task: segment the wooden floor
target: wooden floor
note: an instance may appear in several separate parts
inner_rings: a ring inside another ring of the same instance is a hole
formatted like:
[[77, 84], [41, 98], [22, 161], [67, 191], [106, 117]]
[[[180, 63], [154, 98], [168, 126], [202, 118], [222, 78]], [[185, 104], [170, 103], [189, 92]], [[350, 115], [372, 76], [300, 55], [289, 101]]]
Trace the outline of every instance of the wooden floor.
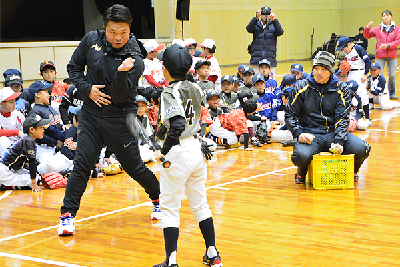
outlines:
[[[208, 199], [213, 215], [216, 230], [217, 246], [225, 267], [272, 266], [400, 266], [400, 167], [400, 121], [400, 110], [384, 111], [376, 109], [371, 113], [372, 127], [365, 131], [355, 133], [373, 146], [370, 156], [364, 163], [360, 171], [360, 181], [353, 190], [313, 190], [310, 184], [296, 186], [293, 182], [295, 168], [290, 161], [291, 147], [283, 147], [277, 143], [269, 144], [248, 153], [241, 148], [227, 150], [219, 148], [212, 160], [208, 162]], [[160, 222], [150, 221], [151, 205], [142, 188], [125, 174], [90, 180], [83, 198], [81, 208], [76, 218], [76, 235], [68, 237], [58, 237], [56, 230], [60, 208], [65, 189], [45, 190], [39, 194], [26, 191], [0, 191], [0, 266], [14, 267], [25, 266], [121, 266], [149, 267], [164, 260], [164, 244]], [[201, 267], [205, 246], [197, 224], [192, 217], [185, 198], [182, 202], [180, 236], [178, 246], [178, 262], [180, 267]], [[281, 63], [277, 70], [277, 81], [289, 68], [291, 63]], [[154, 163], [148, 165], [158, 177], [160, 166]], [[306, 71], [310, 72], [310, 62], [303, 62]]]

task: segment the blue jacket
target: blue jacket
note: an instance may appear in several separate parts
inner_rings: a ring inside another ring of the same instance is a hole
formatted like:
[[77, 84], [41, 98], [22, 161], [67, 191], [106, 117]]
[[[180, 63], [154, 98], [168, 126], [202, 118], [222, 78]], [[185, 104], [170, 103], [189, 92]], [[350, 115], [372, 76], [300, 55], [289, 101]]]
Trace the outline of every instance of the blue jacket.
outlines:
[[271, 121], [276, 121], [277, 119], [277, 109], [275, 104], [274, 106], [275, 97], [273, 92], [269, 91], [266, 90], [264, 95], [259, 97], [257, 101], [257, 102], [261, 104], [261, 111], [259, 111], [259, 114], [266, 117]]
[[64, 144], [62, 148], [61, 149], [61, 153], [67, 157], [68, 159], [73, 160], [75, 156], [75, 153], [77, 145], [77, 129], [73, 124], [70, 128], [63, 132], [51, 126], [49, 127], [45, 130], [46, 135], [50, 136], [50, 137], [60, 141]]
[[256, 19], [254, 16], [253, 18], [246, 27], [246, 29], [248, 32], [253, 34], [253, 45], [252, 47], [250, 65], [258, 65], [259, 61], [263, 59], [266, 59], [270, 61], [272, 68], [277, 66], [276, 56], [277, 46], [277, 37], [283, 35], [284, 32], [278, 20], [270, 21], [264, 29], [261, 21]]
[[[37, 114], [41, 116], [42, 118], [46, 119], [50, 119], [50, 125], [61, 131], [62, 127], [60, 123], [60, 116], [58, 112], [52, 107], [41, 104], [35, 104], [30, 113], [30, 115], [33, 114]], [[45, 133], [42, 139], [37, 138], [36, 140], [35, 140], [37, 144], [45, 144], [45, 145], [53, 147], [57, 145], [57, 140], [48, 136]]]

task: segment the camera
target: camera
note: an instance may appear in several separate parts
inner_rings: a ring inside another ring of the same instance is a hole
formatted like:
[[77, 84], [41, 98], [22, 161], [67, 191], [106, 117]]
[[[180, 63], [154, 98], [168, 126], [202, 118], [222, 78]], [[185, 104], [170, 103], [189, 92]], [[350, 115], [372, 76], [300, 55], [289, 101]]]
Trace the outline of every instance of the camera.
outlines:
[[261, 15], [270, 15], [271, 13], [271, 8], [267, 6], [263, 7], [261, 9]]

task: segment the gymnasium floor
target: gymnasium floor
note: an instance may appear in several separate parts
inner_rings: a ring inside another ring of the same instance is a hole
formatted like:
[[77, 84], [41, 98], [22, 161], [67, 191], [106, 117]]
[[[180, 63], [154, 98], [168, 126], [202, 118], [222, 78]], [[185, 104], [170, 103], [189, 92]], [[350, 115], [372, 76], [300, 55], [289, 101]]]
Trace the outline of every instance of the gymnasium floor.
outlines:
[[[217, 246], [225, 267], [270, 266], [400, 266], [400, 170], [396, 167], [400, 162], [400, 109], [385, 111], [374, 109], [371, 113], [372, 126], [365, 131], [359, 131], [355, 134], [365, 140], [372, 146], [371, 154], [360, 169], [360, 180], [352, 190], [314, 190], [310, 184], [298, 185], [293, 183], [295, 169], [290, 160], [291, 147], [283, 147], [278, 143], [267, 144], [252, 151], [245, 151], [241, 148], [229, 149], [219, 148], [208, 165], [207, 193], [215, 224]], [[28, 191], [0, 191], [0, 266], [14, 267], [25, 266], [148, 266], [164, 261], [164, 244], [160, 222], [150, 220], [151, 204], [143, 189], [125, 173], [103, 178], [91, 179], [82, 200], [81, 208], [76, 217], [76, 235], [67, 237], [57, 237], [58, 216], [65, 189], [47, 190], [36, 194]], [[193, 220], [186, 198], [182, 201], [180, 237], [178, 244], [178, 262], [180, 267], [201, 267], [205, 247], [197, 223]], [[276, 77], [279, 85], [282, 77], [290, 68], [291, 62], [279, 64]], [[159, 163], [152, 163], [147, 165], [159, 177]], [[223, 74], [236, 74], [236, 67], [223, 68]], [[301, 62], [309, 74], [311, 68], [311, 62]], [[397, 88], [400, 88], [400, 74], [396, 72]]]

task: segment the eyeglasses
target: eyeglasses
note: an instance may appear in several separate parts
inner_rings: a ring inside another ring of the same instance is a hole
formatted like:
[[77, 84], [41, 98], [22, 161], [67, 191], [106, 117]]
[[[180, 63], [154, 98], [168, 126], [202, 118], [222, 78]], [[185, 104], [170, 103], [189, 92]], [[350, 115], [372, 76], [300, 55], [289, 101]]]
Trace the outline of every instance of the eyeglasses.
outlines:
[[196, 50], [196, 48], [186, 48], [189, 50]]

